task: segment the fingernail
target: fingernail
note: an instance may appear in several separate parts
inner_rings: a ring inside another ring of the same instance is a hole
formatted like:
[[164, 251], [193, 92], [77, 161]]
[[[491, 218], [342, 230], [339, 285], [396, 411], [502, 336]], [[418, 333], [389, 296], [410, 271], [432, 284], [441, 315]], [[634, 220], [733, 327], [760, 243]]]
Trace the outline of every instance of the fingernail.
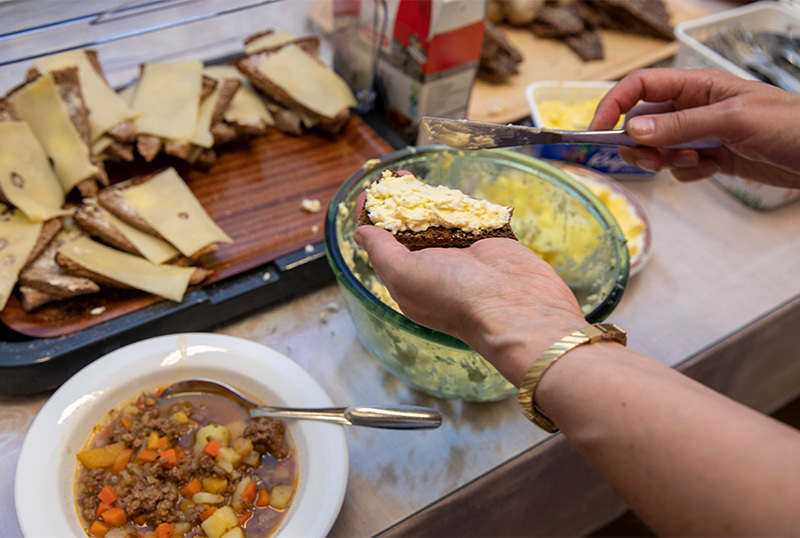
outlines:
[[673, 162], [674, 166], [681, 168], [692, 168], [698, 166], [699, 160], [698, 156], [695, 154], [688, 153], [690, 154], [680, 154], [676, 156]]
[[642, 136], [647, 135], [652, 135], [655, 131], [655, 122], [652, 118], [644, 117], [635, 117], [630, 119], [627, 123], [629, 130], [634, 134]]
[[659, 171], [654, 160], [648, 159], [643, 159], [636, 160], [635, 165], [638, 167], [648, 171]]

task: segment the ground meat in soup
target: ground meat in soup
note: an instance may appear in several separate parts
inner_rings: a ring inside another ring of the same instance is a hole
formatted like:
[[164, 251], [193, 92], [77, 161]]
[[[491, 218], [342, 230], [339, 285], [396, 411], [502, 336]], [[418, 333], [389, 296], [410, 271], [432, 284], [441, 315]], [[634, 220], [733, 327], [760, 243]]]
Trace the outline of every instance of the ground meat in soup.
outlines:
[[174, 536], [206, 536], [216, 538], [231, 530], [232, 521], [249, 537], [267, 537], [276, 530], [288, 509], [270, 498], [274, 488], [296, 488], [297, 475], [296, 458], [282, 421], [270, 418], [252, 419], [236, 404], [222, 397], [209, 394], [180, 395], [159, 401], [155, 390], [141, 395], [111, 413], [106, 424], [100, 426], [84, 450], [78, 454], [79, 464], [76, 493], [79, 512], [89, 536], [103, 536], [113, 528], [115, 536], [168, 535], [167, 530]]

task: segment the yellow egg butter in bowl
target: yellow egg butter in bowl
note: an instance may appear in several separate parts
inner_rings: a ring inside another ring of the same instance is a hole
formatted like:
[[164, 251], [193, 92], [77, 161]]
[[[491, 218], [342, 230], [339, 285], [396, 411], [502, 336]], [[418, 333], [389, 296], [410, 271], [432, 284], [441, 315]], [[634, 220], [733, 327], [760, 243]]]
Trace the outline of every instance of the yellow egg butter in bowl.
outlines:
[[356, 206], [358, 197], [387, 170], [404, 170], [431, 185], [442, 185], [493, 203], [514, 208], [511, 225], [520, 241], [535, 251], [553, 266], [574, 292], [589, 322], [604, 320], [621, 300], [629, 274], [629, 257], [621, 229], [610, 212], [592, 192], [578, 181], [546, 162], [513, 151], [491, 150], [466, 152], [440, 146], [401, 149], [377, 161], [368, 163], [349, 177], [336, 193], [328, 209], [325, 226], [326, 253], [362, 343], [386, 369], [416, 389], [438, 397], [474, 401], [496, 401], [514, 394], [516, 390], [490, 364], [459, 340], [421, 326], [403, 316], [371, 268], [366, 253], [356, 245], [353, 238], [361, 208]]

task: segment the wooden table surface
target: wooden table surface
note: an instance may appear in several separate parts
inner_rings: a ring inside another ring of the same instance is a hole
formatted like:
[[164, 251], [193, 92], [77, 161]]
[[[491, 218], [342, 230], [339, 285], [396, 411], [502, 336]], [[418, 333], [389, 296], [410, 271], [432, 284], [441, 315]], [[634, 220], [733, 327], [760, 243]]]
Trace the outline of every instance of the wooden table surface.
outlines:
[[[216, 332], [245, 338], [267, 345], [295, 360], [321, 384], [334, 402], [411, 403], [439, 408], [445, 419], [440, 429], [422, 432], [384, 431], [352, 428], [346, 431], [350, 460], [349, 482], [342, 510], [331, 532], [331, 536], [418, 535], [579, 535], [589, 532], [625, 509], [617, 497], [573, 453], [561, 435], [548, 436], [523, 419], [513, 399], [486, 404], [438, 400], [413, 391], [381, 368], [359, 341], [337, 286], [331, 285], [275, 307], [256, 312], [245, 319], [216, 328]], [[800, 203], [764, 213], [752, 210], [710, 182], [682, 185], [663, 173], [651, 180], [625, 182], [647, 211], [655, 234], [652, 258], [642, 272], [632, 278], [620, 304], [609, 319], [629, 331], [629, 346], [666, 364], [683, 370], [762, 411], [771, 411], [800, 394], [800, 369], [793, 355], [800, 343], [796, 328], [800, 320]], [[0, 536], [20, 537], [13, 496], [17, 458], [27, 430], [49, 394], [0, 398]]]

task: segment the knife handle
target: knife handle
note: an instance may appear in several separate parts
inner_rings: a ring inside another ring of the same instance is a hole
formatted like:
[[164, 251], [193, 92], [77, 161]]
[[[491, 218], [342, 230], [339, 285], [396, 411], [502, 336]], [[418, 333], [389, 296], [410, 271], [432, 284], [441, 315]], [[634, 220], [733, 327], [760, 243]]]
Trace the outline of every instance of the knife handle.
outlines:
[[[645, 147], [635, 141], [623, 130], [609, 130], [605, 131], [551, 131], [554, 135], [557, 134], [561, 143], [605, 145], [636, 147]], [[662, 149], [713, 149], [722, 146], [721, 140], [715, 138], [698, 140], [689, 143], [668, 147]]]

